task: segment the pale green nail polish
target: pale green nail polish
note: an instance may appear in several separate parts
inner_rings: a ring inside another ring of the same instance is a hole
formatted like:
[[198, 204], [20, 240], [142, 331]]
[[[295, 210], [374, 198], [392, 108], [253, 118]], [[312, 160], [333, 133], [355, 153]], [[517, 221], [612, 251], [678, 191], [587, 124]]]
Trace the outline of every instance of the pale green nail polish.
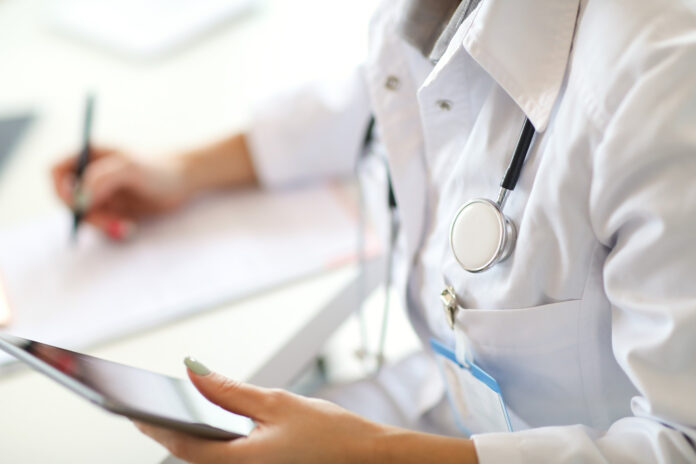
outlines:
[[209, 369], [203, 364], [201, 362], [190, 356], [188, 356], [184, 359], [184, 363], [187, 368], [197, 375], [201, 376], [205, 376], [211, 373], [210, 369]]

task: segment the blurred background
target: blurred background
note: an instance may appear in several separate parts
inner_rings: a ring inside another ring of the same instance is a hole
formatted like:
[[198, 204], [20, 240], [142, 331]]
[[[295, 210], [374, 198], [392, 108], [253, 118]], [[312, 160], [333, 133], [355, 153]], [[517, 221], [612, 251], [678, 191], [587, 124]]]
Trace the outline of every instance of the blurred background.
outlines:
[[[367, 27], [374, 0], [198, 0], [123, 0], [0, 0], [0, 118], [30, 113], [35, 116], [21, 150], [29, 159], [9, 158], [2, 171], [21, 169], [21, 174], [4, 175], [0, 187], [0, 225], [11, 219], [28, 215], [53, 201], [43, 166], [78, 147], [85, 96], [89, 91], [98, 95], [98, 111], [93, 131], [94, 140], [152, 155], [180, 150], [231, 133], [246, 123], [252, 102], [303, 83], [346, 73], [362, 60], [367, 44]], [[37, 180], [30, 189], [18, 181]]]
[[[79, 149], [85, 96], [90, 92], [98, 97], [93, 132], [94, 143], [122, 148], [144, 156], [167, 156], [232, 133], [248, 124], [255, 103], [296, 87], [345, 75], [361, 62], [366, 52], [368, 23], [376, 0], [0, 0], [0, 241], [7, 240], [8, 231], [61, 209], [50, 182], [49, 169], [55, 161]], [[279, 362], [277, 352], [310, 332], [300, 330], [321, 317], [321, 309], [360, 271], [355, 261], [291, 281], [259, 294], [240, 298], [167, 323], [83, 347], [90, 354], [182, 377], [181, 356], [192, 353], [224, 372], [238, 378], [252, 378], [263, 367]], [[126, 420], [107, 415], [26, 368], [0, 369], [0, 462], [158, 462], [165, 454], [161, 448], [138, 434]], [[368, 372], [355, 354], [366, 329], [352, 317], [338, 321], [312, 362], [304, 364], [285, 386], [307, 394], [325, 382], [345, 382]], [[397, 308], [390, 313], [387, 359], [398, 360], [418, 346], [402, 311]], [[381, 288], [369, 295], [365, 305], [370, 341], [374, 348], [380, 328], [385, 291]], [[279, 302], [286, 302], [297, 311], [278, 309]], [[8, 272], [0, 254], [0, 276]], [[56, 266], [47, 257], [45, 267]]]

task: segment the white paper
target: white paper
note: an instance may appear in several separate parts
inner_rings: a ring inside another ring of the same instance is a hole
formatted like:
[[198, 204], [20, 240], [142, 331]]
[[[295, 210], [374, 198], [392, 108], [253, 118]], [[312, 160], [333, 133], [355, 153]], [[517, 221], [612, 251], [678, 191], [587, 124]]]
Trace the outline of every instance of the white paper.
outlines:
[[[0, 231], [0, 272], [13, 313], [13, 322], [3, 330], [17, 335], [70, 348], [79, 348], [227, 302], [299, 277], [323, 270], [355, 258], [357, 237], [355, 213], [350, 211], [350, 194], [344, 189], [322, 187], [279, 193], [249, 192], [208, 197], [177, 213], [143, 224], [132, 239], [125, 243], [114, 243], [88, 227], [81, 228], [77, 246], [72, 246], [69, 241], [71, 218], [65, 209], [40, 220], [10, 230]], [[8, 361], [8, 357], [0, 357], [0, 363]]]

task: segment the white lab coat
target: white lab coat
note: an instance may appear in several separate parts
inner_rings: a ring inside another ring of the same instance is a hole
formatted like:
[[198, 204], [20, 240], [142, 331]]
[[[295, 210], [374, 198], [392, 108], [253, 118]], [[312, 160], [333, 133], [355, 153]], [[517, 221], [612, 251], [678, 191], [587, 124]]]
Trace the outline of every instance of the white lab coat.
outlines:
[[[473, 436], [481, 463], [544, 462], [696, 462], [696, 114], [696, 9], [686, 1], [666, 0], [484, 0], [464, 23], [435, 67], [393, 32], [400, 1], [386, 0], [372, 22], [369, 57], [357, 77], [332, 89], [306, 90], [261, 108], [248, 135], [258, 173], [265, 184], [272, 187], [351, 172], [369, 112], [374, 111], [388, 159], [401, 216], [409, 313], [420, 335], [452, 341], [438, 297], [446, 282], [452, 285], [460, 299], [456, 327], [469, 335], [477, 362], [498, 380], [514, 419], [515, 432]], [[448, 229], [454, 213], [464, 201], [478, 196], [494, 199], [526, 114], [538, 132], [515, 191], [510, 196], [504, 210], [519, 226], [518, 243], [511, 258], [482, 274], [469, 274], [459, 267], [448, 248]], [[411, 415], [422, 414], [434, 402], [401, 402]], [[427, 391], [433, 376], [425, 376], [413, 395]]]

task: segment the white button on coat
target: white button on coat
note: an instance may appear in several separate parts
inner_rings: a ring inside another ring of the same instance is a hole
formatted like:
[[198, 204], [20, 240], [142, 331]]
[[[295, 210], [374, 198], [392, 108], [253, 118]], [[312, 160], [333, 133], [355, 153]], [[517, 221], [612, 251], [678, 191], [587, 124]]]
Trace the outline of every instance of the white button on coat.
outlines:
[[[696, 181], [696, 11], [687, 2], [614, 0], [484, 0], [460, 27], [441, 60], [434, 66], [394, 34], [394, 23], [401, 1], [386, 0], [373, 19], [369, 55], [360, 72], [333, 90], [307, 91], [260, 110], [248, 136], [260, 177], [269, 188], [351, 172], [370, 111], [376, 114], [382, 142], [386, 150], [400, 212], [408, 275], [407, 300], [411, 317], [421, 337], [435, 336], [451, 343], [453, 339], [438, 297], [447, 282], [461, 299], [455, 327], [466, 332], [477, 362], [498, 380], [519, 431], [474, 436], [481, 463], [598, 462], [696, 462]], [[494, 198], [526, 115], [539, 131], [516, 188], [505, 204], [505, 212], [518, 226], [517, 246], [510, 258], [484, 273], [466, 273], [449, 252], [449, 227], [456, 210], [470, 198]], [[433, 403], [410, 401], [401, 393], [398, 401], [407, 417], [415, 418]], [[389, 76], [399, 76], [397, 92], [384, 86]], [[433, 104], [446, 96], [452, 103], [448, 112]], [[423, 388], [413, 391], [415, 399], [433, 379], [422, 378]]]

